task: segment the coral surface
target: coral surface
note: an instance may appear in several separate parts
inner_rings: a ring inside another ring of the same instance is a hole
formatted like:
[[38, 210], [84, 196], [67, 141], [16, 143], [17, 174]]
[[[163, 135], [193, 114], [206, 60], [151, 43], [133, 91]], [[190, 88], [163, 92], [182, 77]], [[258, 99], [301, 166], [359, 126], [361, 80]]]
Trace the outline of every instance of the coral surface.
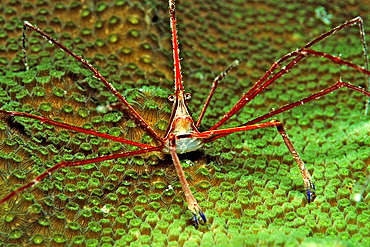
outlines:
[[[169, 157], [155, 153], [57, 170], [38, 184], [0, 206], [0, 245], [9, 246], [307, 246], [370, 246], [370, 202], [369, 187], [363, 187], [369, 174], [370, 152], [370, 116], [364, 116], [366, 97], [356, 92], [342, 89], [315, 101], [275, 116], [283, 125], [312, 175], [317, 189], [317, 199], [308, 204], [299, 171], [277, 131], [272, 128], [233, 134], [208, 144], [198, 151], [180, 156], [192, 190], [209, 221], [196, 229], [192, 224], [192, 216], [184, 203], [181, 187]], [[0, 109], [35, 114], [74, 125], [149, 144], [156, 142], [122, 112], [108, 107], [118, 101], [87, 69], [33, 31], [27, 30], [26, 54], [29, 70], [25, 70], [22, 48], [23, 19], [34, 24], [92, 63], [159, 133], [165, 134], [171, 110], [167, 97], [173, 90], [173, 66], [167, 6], [166, 1], [43, 1], [5, 0], [0, 8]], [[178, 1], [176, 6], [185, 90], [193, 95], [188, 105], [196, 120], [208, 94], [213, 79], [237, 58], [240, 62], [220, 84], [200, 129], [204, 131], [213, 126], [264, 73], [277, 59], [302, 46], [324, 32], [359, 15], [363, 16], [365, 30], [370, 33], [369, 5], [360, 1], [288, 1], [210, 1]], [[0, 198], [30, 181], [46, 169], [61, 161], [81, 160], [102, 155], [135, 150], [127, 145], [48, 125], [32, 119], [0, 115]], [[280, 107], [320, 91], [341, 79], [366, 88], [366, 79], [362, 73], [321, 58], [308, 56], [230, 119], [223, 127], [237, 126]], [[358, 27], [351, 27], [336, 33], [311, 48], [343, 58], [359, 65], [365, 64]], [[353, 199], [359, 191], [363, 192], [359, 202]]]

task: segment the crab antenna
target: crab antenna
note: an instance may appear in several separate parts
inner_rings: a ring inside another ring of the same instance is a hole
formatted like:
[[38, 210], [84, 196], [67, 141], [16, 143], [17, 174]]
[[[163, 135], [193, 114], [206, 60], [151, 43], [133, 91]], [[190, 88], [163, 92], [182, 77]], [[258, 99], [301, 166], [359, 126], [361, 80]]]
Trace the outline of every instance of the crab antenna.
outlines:
[[183, 92], [184, 90], [182, 77], [181, 70], [180, 59], [179, 54], [179, 50], [177, 36], [176, 19], [175, 8], [175, 4], [174, 0], [169, 0], [169, 6], [170, 24], [172, 36], [173, 57], [174, 63], [174, 69], [175, 87], [175, 91], [176, 97], [183, 96]]

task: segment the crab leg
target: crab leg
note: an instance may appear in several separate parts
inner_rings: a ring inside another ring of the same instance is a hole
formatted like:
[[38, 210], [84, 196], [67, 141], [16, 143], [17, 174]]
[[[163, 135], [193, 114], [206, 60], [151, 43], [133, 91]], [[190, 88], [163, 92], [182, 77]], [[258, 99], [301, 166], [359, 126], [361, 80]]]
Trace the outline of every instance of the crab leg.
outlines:
[[199, 225], [197, 215], [199, 214], [205, 224], [207, 220], [205, 216], [197, 202], [192, 193], [187, 182], [186, 178], [176, 151], [176, 137], [177, 136], [174, 135], [170, 136], [170, 153], [181, 184], [189, 210], [193, 213], [193, 219], [196, 227], [197, 226]]
[[[51, 42], [70, 55], [76, 60], [80, 62], [91, 71], [95, 74], [93, 75], [100, 80], [116, 97], [122, 104], [126, 109], [126, 113], [139, 125], [149, 134], [159, 142], [163, 143], [163, 140], [158, 134], [140, 115], [129, 103], [124, 96], [123, 96], [114, 88], [112, 84], [107, 81], [99, 71], [95, 68], [86, 60], [79, 56], [59, 42], [37, 27], [33, 25], [27, 21], [24, 21], [23, 36], [23, 43], [24, 45], [25, 33], [27, 26], [43, 36], [50, 42]], [[23, 52], [25, 52], [25, 48], [23, 48]]]
[[308, 202], [314, 201], [315, 195], [315, 187], [312, 181], [311, 175], [306, 168], [304, 162], [300, 157], [297, 151], [294, 147], [290, 139], [286, 133], [282, 123], [276, 120], [270, 120], [270, 121], [252, 125], [242, 126], [232, 128], [217, 130], [211, 130], [196, 134], [192, 134], [192, 137], [206, 138], [206, 143], [210, 139], [214, 140], [210, 137], [213, 135], [221, 134], [223, 136], [233, 133], [237, 132], [270, 127], [276, 127], [280, 135], [281, 135], [293, 158], [297, 164], [300, 170], [302, 178], [304, 182], [304, 186], [307, 192]]
[[[212, 129], [216, 129], [218, 128], [234, 115], [249, 102], [255, 98], [259, 93], [265, 89], [279, 78], [285, 74], [291, 69], [308, 54], [310, 54], [326, 58], [336, 63], [347, 66], [352, 67], [366, 74], [367, 82], [368, 84], [370, 80], [369, 78], [368, 63], [367, 50], [363, 26], [363, 21], [361, 17], [357, 17], [345, 23], [321, 35], [301, 48], [297, 50], [287, 54], [275, 62], [266, 73], [265, 75], [260, 78], [250, 90], [243, 95], [240, 99], [215, 125], [210, 128]], [[365, 63], [365, 69], [353, 64], [344, 61], [337, 57], [332, 56], [321, 52], [317, 52], [308, 48], [324, 39], [338, 31], [353, 25], [357, 25], [359, 26], [364, 55]], [[270, 78], [268, 79], [273, 73], [276, 70], [283, 64], [283, 62], [287, 61], [289, 58], [293, 58], [293, 60]]]
[[158, 151], [162, 148], [160, 147], [153, 147], [151, 148], [143, 149], [124, 153], [114, 154], [103, 156], [98, 157], [85, 160], [69, 162], [63, 161], [59, 163], [48, 169], [35, 178], [29, 183], [15, 190], [10, 193], [5, 197], [0, 200], [0, 205], [5, 202], [7, 201], [14, 196], [31, 187], [32, 187], [38, 183], [51, 174], [56, 170], [60, 168], [67, 167], [69, 167], [80, 166], [97, 162], [131, 156], [154, 151]]
[[133, 141], [128, 140], [123, 138], [113, 136], [108, 134], [102, 133], [76, 126], [60, 122], [55, 121], [44, 117], [30, 114], [26, 113], [10, 111], [0, 110], [0, 113], [14, 117], [22, 117], [39, 120], [42, 123], [48, 124], [53, 126], [60, 127], [65, 129], [72, 130], [77, 132], [104, 138], [123, 143], [143, 148], [152, 148], [155, 146], [148, 145], [141, 143]]

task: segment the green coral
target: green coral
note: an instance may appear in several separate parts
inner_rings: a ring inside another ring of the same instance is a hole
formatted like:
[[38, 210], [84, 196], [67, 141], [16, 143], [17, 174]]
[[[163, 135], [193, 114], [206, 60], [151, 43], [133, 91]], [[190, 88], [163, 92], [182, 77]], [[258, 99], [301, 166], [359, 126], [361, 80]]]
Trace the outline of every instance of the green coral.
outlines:
[[[199, 152], [183, 155], [181, 159], [192, 190], [210, 222], [195, 229], [191, 224], [192, 215], [186, 208], [180, 186], [170, 160], [156, 154], [119, 159], [70, 168], [61, 168], [37, 185], [12, 199], [0, 207], [0, 242], [6, 246], [21, 246], [25, 244], [61, 246], [226, 246], [369, 246], [369, 187], [362, 187], [369, 172], [369, 116], [363, 116], [364, 96], [343, 89], [314, 102], [296, 108], [275, 117], [281, 121], [314, 178], [318, 195], [315, 202], [307, 204], [300, 174], [281, 138], [274, 129], [255, 130], [232, 135], [208, 144]], [[86, 2], [6, 1], [0, 20], [3, 29], [0, 33], [1, 66], [0, 95], [1, 109], [26, 112], [120, 137], [151, 144], [155, 142], [122, 112], [109, 110], [107, 106], [115, 104], [117, 100], [89, 71], [34, 33], [28, 32], [27, 58], [31, 69], [25, 73], [21, 48], [22, 20], [26, 19], [44, 30], [93, 64], [162, 135], [166, 130], [171, 108], [166, 99], [173, 89], [172, 66], [167, 4], [159, 1], [142, 4], [119, 0], [95, 5]], [[361, 14], [366, 32], [370, 34], [368, 4], [359, 2], [331, 3], [309, 1], [304, 5], [292, 1], [282, 5], [274, 1], [254, 1], [214, 2], [210, 5], [203, 1], [184, 1], [177, 4], [178, 25], [185, 89], [192, 94], [189, 106], [196, 119], [214, 78], [237, 58], [241, 63], [220, 84], [200, 129], [210, 128], [265, 72], [274, 61], [332, 27]], [[0, 197], [30, 181], [48, 167], [62, 161], [79, 160], [136, 149], [130, 146], [46, 125], [34, 120], [1, 116], [0, 141]], [[260, 95], [224, 126], [237, 126], [282, 105], [298, 100], [331, 85], [340, 78], [356, 85], [365, 86], [363, 75], [319, 58], [308, 57]], [[338, 33], [312, 48], [363, 64], [358, 30], [354, 27]], [[325, 8], [332, 17], [330, 27], [315, 18], [315, 9]], [[363, 193], [360, 203], [352, 200], [362, 189]]]

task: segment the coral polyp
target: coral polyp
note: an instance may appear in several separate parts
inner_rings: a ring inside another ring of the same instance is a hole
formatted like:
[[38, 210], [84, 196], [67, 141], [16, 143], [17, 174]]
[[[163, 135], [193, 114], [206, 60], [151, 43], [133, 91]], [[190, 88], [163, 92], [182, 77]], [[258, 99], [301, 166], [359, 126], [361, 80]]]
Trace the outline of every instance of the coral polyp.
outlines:
[[[190, 223], [191, 213], [187, 212], [180, 184], [169, 158], [158, 153], [94, 163], [79, 167], [60, 169], [29, 190], [0, 207], [0, 239], [4, 245], [97, 246], [172, 246], [231, 244], [236, 246], [266, 244], [273, 246], [280, 243], [353, 244], [367, 247], [369, 240], [369, 188], [365, 186], [360, 203], [351, 198], [365, 182], [369, 165], [369, 142], [368, 116], [363, 116], [365, 97], [346, 89], [278, 115], [315, 181], [318, 196], [313, 203], [307, 204], [299, 171], [275, 130], [254, 130], [216, 140], [195, 153], [180, 156], [191, 189], [207, 217], [209, 223], [196, 229]], [[162, 2], [141, 3], [132, 1], [115, 1], [98, 3], [39, 1], [35, 2], [5, 1], [2, 9], [0, 37], [1, 109], [37, 115], [150, 145], [155, 141], [122, 112], [107, 109], [117, 101], [108, 90], [83, 67], [35, 33], [27, 33], [27, 55], [30, 71], [24, 71], [21, 39], [23, 23], [25, 19], [41, 28], [93, 64], [129, 101], [159, 133], [164, 134], [172, 109], [166, 98], [173, 92], [173, 67], [167, 9]], [[368, 34], [368, 16], [365, 3], [302, 3], [289, 3], [276, 6], [274, 1], [258, 2], [213, 2], [178, 2], [177, 14], [183, 73], [186, 87], [192, 94], [189, 106], [194, 115], [198, 115], [214, 78], [236, 59], [242, 62], [220, 84], [202, 123], [205, 130], [212, 126], [265, 72], [274, 61], [331, 28], [361, 14], [365, 28]], [[1, 115], [0, 120], [0, 197], [28, 182], [58, 162], [79, 160], [136, 150], [128, 145], [43, 124], [36, 120]], [[236, 126], [328, 87], [340, 78], [362, 87], [366, 86], [363, 74], [315, 57], [309, 57], [253, 101], [225, 126]], [[312, 48], [363, 65], [362, 50], [357, 28], [338, 33]], [[315, 9], [325, 9], [332, 17], [329, 26], [315, 17]]]

